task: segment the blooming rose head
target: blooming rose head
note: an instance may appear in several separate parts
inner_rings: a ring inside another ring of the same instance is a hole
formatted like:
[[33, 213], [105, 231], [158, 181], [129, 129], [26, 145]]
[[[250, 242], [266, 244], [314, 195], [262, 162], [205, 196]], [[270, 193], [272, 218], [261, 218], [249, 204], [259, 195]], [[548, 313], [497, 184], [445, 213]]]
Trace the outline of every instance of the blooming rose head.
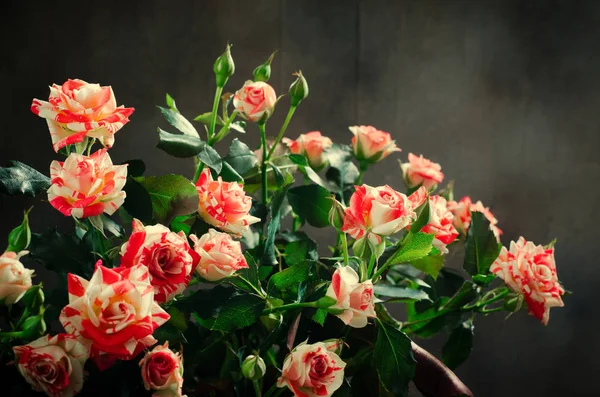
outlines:
[[133, 231], [129, 239], [121, 248], [121, 266], [130, 267], [140, 264], [148, 268], [150, 275], [150, 282], [154, 288], [154, 298], [157, 303], [163, 303], [169, 300], [174, 296], [183, 292], [190, 280], [192, 271], [198, 263], [199, 257], [191, 248], [183, 231], [178, 234], [171, 232], [169, 228], [159, 224], [146, 227], [136, 218], [133, 222]]
[[326, 296], [333, 298], [337, 302], [331, 307], [344, 310], [341, 314], [337, 315], [345, 324], [355, 328], [361, 328], [366, 326], [368, 318], [375, 318], [376, 316], [374, 305], [375, 301], [373, 294], [373, 285], [371, 279], [360, 284], [358, 274], [349, 266], [337, 268], [332, 277], [332, 281], [327, 291]]
[[425, 158], [421, 155], [418, 157], [410, 152], [408, 155], [408, 163], [402, 163], [401, 166], [404, 180], [407, 186], [412, 187], [420, 185], [424, 186], [428, 191], [432, 188], [443, 181], [444, 175], [441, 171], [441, 166], [437, 163], [435, 163]]
[[102, 149], [89, 156], [73, 153], [69, 155], [65, 162], [53, 161], [50, 168], [51, 180], [51, 185], [48, 191], [48, 197], [50, 204], [64, 215], [82, 218], [104, 214], [112, 215], [124, 202], [126, 193], [122, 190], [126, 182], [127, 174], [127, 165], [114, 166], [106, 149]]
[[91, 84], [78, 79], [72, 80], [70, 79], [62, 85], [53, 84], [50, 88], [49, 102], [34, 99], [31, 106], [32, 112], [47, 120], [54, 149], [57, 153], [62, 147], [84, 141], [86, 137], [98, 139], [102, 145], [110, 148], [114, 142], [114, 134], [129, 122], [129, 117], [135, 109], [121, 106], [117, 107], [114, 94], [110, 86], [103, 87], [98, 84]]
[[238, 270], [249, 267], [243, 254], [240, 242], [234, 241], [230, 235], [211, 229], [199, 239], [194, 235], [190, 235], [190, 239], [194, 242], [194, 249], [199, 256], [200, 260], [196, 268], [196, 272], [205, 279], [209, 281], [216, 281], [230, 276]]
[[511, 242], [509, 251], [504, 246], [496, 260], [491, 266], [489, 270], [503, 280], [510, 289], [519, 294], [523, 295], [531, 315], [541, 320], [544, 325], [548, 324], [550, 308], [564, 306], [561, 296], [565, 292], [558, 280], [553, 248], [546, 249], [540, 245], [536, 245], [520, 237], [517, 242]]
[[447, 245], [451, 243], [457, 238], [459, 234], [453, 224], [454, 215], [448, 210], [446, 199], [438, 195], [429, 197], [430, 209], [430, 218], [428, 223], [421, 230], [422, 232], [434, 235], [433, 246], [439, 250], [443, 254], [448, 253]]
[[137, 265], [131, 267], [105, 268], [99, 260], [92, 278], [88, 281], [74, 274], [69, 274], [68, 281], [69, 303], [61, 312], [59, 319], [67, 332], [91, 340], [91, 357], [98, 357], [97, 363], [101, 362], [100, 354], [125, 360], [132, 359], [143, 349], [157, 342], [152, 335], [155, 329], [166, 322], [170, 316], [153, 300], [154, 289], [149, 280], [150, 276], [147, 266]]
[[330, 138], [321, 135], [321, 132], [317, 131], [313, 131], [305, 134], [301, 134], [297, 140], [291, 140], [287, 138], [284, 138], [283, 142], [287, 145], [293, 154], [300, 154], [306, 156], [311, 167], [317, 170], [321, 169], [327, 164], [327, 157], [324, 151], [334, 145]]
[[168, 341], [163, 345], [158, 345], [152, 351], [147, 352], [139, 364], [141, 368], [141, 373], [145, 389], [159, 391], [153, 396], [170, 397], [182, 397], [182, 392], [181, 390], [183, 382], [183, 367], [180, 354], [172, 352], [168, 347]]
[[201, 174], [196, 184], [196, 188], [199, 195], [199, 206], [198, 211], [203, 220], [210, 224], [236, 236], [240, 237], [243, 232], [247, 230], [250, 225], [260, 221], [259, 218], [249, 215], [249, 212], [252, 206], [252, 198], [246, 196], [241, 184], [234, 182], [223, 182], [221, 177], [214, 181], [209, 169], [205, 168]]
[[366, 237], [374, 247], [383, 242], [382, 236], [392, 235], [408, 225], [416, 218], [413, 205], [405, 195], [394, 190], [388, 186], [371, 187], [367, 185], [355, 186], [355, 192], [351, 197], [349, 206], [345, 211], [344, 223], [341, 230], [360, 242]]
[[13, 347], [15, 355], [15, 363], [20, 373], [36, 392], [45, 392], [48, 396], [59, 397], [70, 397], [76, 394], [82, 389], [84, 381], [84, 365], [88, 357], [89, 346], [72, 335], [66, 334], [59, 334], [53, 337], [46, 335], [26, 345]]
[[241, 116], [253, 122], [260, 121], [263, 117], [268, 118], [272, 113], [277, 100], [276, 94], [273, 88], [268, 84], [264, 82], [255, 82], [248, 80], [241, 89], [236, 92], [233, 98], [233, 104], [235, 108]]
[[330, 396], [342, 385], [344, 377], [344, 369], [346, 365], [335, 352], [339, 347], [340, 341], [330, 341], [311, 344], [303, 343], [295, 347], [289, 355], [285, 358], [281, 377], [277, 381], [277, 387], [287, 387], [293, 392], [295, 397], [325, 397]]
[[357, 159], [372, 162], [376, 162], [386, 157], [392, 153], [402, 151], [391, 138], [390, 134], [386, 132], [378, 130], [372, 126], [352, 126], [348, 128], [353, 134], [352, 143], [353, 151]]
[[481, 201], [473, 203], [469, 196], [464, 196], [459, 202], [453, 201], [449, 201], [447, 204], [447, 208], [451, 211], [454, 216], [454, 225], [459, 232], [466, 234], [471, 224], [471, 211], [482, 212], [490, 224], [490, 228], [494, 233], [498, 241], [500, 241], [500, 235], [502, 235], [502, 230], [497, 227], [498, 220], [494, 216], [488, 207], [485, 207]]
[[0, 255], [0, 300], [9, 305], [15, 303], [20, 300], [25, 293], [32, 285], [32, 276], [34, 271], [24, 267], [19, 258], [29, 253], [26, 251], [22, 251], [18, 253], [12, 252], [6, 252]]

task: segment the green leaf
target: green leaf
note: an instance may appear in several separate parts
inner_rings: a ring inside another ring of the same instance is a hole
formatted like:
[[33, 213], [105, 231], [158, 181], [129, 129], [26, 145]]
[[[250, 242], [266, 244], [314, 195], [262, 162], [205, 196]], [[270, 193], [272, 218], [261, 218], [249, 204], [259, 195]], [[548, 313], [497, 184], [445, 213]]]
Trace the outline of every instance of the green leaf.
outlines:
[[91, 275], [96, 259], [87, 247], [81, 243], [79, 239], [73, 235], [64, 235], [59, 233], [55, 230], [51, 229], [42, 234], [32, 233], [31, 243], [29, 248], [31, 257], [35, 260], [45, 265], [46, 269], [59, 272], [68, 272], [75, 273], [82, 276]]
[[317, 185], [306, 185], [292, 188], [287, 192], [288, 200], [294, 211], [297, 214], [311, 225], [317, 227], [325, 227], [329, 226], [329, 222], [328, 215], [333, 203], [330, 192], [326, 189]]
[[220, 156], [217, 151], [205, 142], [202, 142], [202, 147], [201, 151], [197, 155], [198, 159], [206, 165], [214, 170], [218, 174], [222, 171], [223, 162]]
[[440, 310], [446, 309], [450, 310], [457, 309], [470, 302], [477, 297], [479, 288], [473, 283], [469, 281], [465, 281], [460, 288], [444, 305], [440, 307]]
[[411, 261], [411, 265], [416, 268], [420, 270], [426, 274], [431, 276], [436, 280], [440, 272], [444, 265], [444, 255], [428, 255], [428, 256], [418, 259]]
[[279, 232], [281, 221], [281, 213], [282, 205], [286, 196], [289, 186], [287, 186], [275, 192], [270, 203], [270, 212], [269, 210], [270, 220], [267, 227], [267, 233], [264, 245], [263, 257], [261, 263], [267, 265], [275, 265], [278, 263], [275, 257], [275, 235]]
[[473, 341], [474, 327], [472, 321], [469, 320], [464, 322], [459, 326], [453, 330], [448, 340], [442, 349], [442, 360], [445, 365], [452, 370], [456, 368], [468, 358], [471, 352], [473, 345]]
[[123, 190], [126, 192], [126, 197], [123, 206], [127, 213], [133, 217], [138, 219], [144, 223], [147, 224], [152, 222], [153, 203], [150, 195], [146, 188], [134, 179], [129, 176]]
[[181, 131], [184, 135], [191, 136], [199, 138], [198, 132], [188, 120], [176, 110], [171, 109], [157, 106], [167, 121], [174, 127]]
[[200, 289], [184, 297], [173, 301], [172, 305], [183, 311], [189, 312], [194, 311], [201, 317], [210, 317], [222, 306], [230, 299], [235, 290], [234, 288], [225, 287], [222, 285], [218, 285], [210, 289]]
[[416, 363], [412, 351], [411, 341], [404, 333], [393, 326], [382, 321], [377, 321], [378, 325], [377, 330], [377, 337], [373, 356], [380, 382], [386, 390], [393, 393], [398, 396], [406, 396], [408, 385], [415, 375]]
[[333, 146], [326, 150], [326, 153], [330, 166], [326, 173], [327, 179], [338, 185], [340, 193], [346, 188], [344, 187], [354, 185], [360, 173], [358, 168], [352, 161], [353, 155], [350, 146], [335, 144]]
[[465, 244], [465, 256], [463, 264], [464, 269], [471, 275], [482, 274], [488, 274], [491, 264], [495, 261], [499, 254], [501, 248], [501, 244], [497, 242], [496, 237], [490, 227], [490, 223], [485, 217], [483, 213], [474, 211], [471, 214], [471, 224], [468, 231]]
[[290, 153], [289, 158], [294, 164], [305, 167], [309, 167], [309, 164], [307, 159], [306, 156], [298, 154], [291, 154]]
[[496, 276], [495, 274], [489, 274], [485, 275], [481, 274], [477, 274], [477, 275], [472, 276], [472, 280], [477, 284], [482, 286], [486, 286], [492, 283]]
[[187, 235], [189, 235], [191, 231], [192, 226], [196, 220], [196, 214], [192, 215], [183, 215], [175, 217], [173, 219], [171, 222], [170, 228], [173, 232], [178, 233], [182, 231]]
[[[211, 123], [212, 116], [212, 112], [207, 112], [199, 115], [192, 119], [206, 125], [210, 125]], [[216, 121], [216, 125], [220, 125], [220, 126], [224, 125], [223, 119], [219, 116], [217, 116]]]
[[180, 158], [188, 158], [196, 156], [204, 148], [205, 144], [198, 136], [179, 134], [173, 134], [158, 128], [159, 140], [157, 147], [172, 156]]
[[235, 296], [226, 301], [222, 307], [211, 329], [229, 332], [249, 326], [253, 324], [257, 321], [265, 306], [265, 301], [259, 297], [249, 294]]
[[166, 103], [169, 108], [175, 111], [178, 111], [176, 105], [174, 98], [172, 98], [167, 92], [166, 97]]
[[17, 252], [17, 253], [27, 248], [31, 241], [31, 231], [29, 227], [28, 215], [31, 209], [24, 211], [24, 216], [21, 225], [15, 228], [9, 233], [8, 240], [8, 246], [6, 251]]
[[432, 248], [432, 242], [435, 236], [420, 232], [414, 233], [410, 232], [406, 236], [399, 247], [397, 249], [386, 262], [384, 266], [407, 263], [411, 262], [424, 257], [428, 255]]
[[382, 284], [378, 284], [374, 286], [374, 291], [375, 295], [380, 296], [390, 297], [398, 299], [418, 301], [423, 300], [430, 300], [429, 295], [425, 291], [416, 289], [395, 286], [391, 285]]
[[312, 317], [312, 320], [318, 324], [322, 326], [324, 326], [324, 325], [327, 315], [328, 314], [326, 310], [322, 309], [317, 309], [315, 313]]
[[51, 183], [49, 178], [31, 167], [18, 161], [9, 161], [12, 165], [9, 167], [0, 167], [0, 194], [17, 195], [23, 194], [34, 197], [35, 195], [46, 191], [49, 187]]
[[169, 225], [172, 219], [177, 216], [190, 214], [197, 211], [198, 203], [198, 194], [194, 185], [186, 178], [180, 175], [171, 174], [159, 177], [141, 177], [135, 178], [148, 192], [151, 197], [153, 218], [158, 223], [165, 225]]
[[294, 154], [290, 154], [289, 159], [292, 163], [297, 165], [311, 181], [329, 191], [337, 191], [339, 190], [336, 185], [331, 184], [326, 180], [320, 177], [318, 173], [310, 167], [306, 157], [304, 155]]
[[307, 260], [318, 260], [317, 246], [316, 242], [311, 239], [305, 239], [291, 242], [287, 244], [284, 252], [285, 260], [288, 266], [292, 266]]
[[223, 161], [222, 165], [222, 169], [219, 175], [225, 182], [235, 182], [244, 183], [244, 179], [227, 161]]
[[416, 211], [418, 215], [417, 220], [411, 225], [410, 230], [413, 234], [421, 231], [429, 222], [430, 218], [430, 207], [429, 196], [427, 196], [425, 201]]
[[232, 130], [233, 130], [239, 133], [245, 134], [246, 132], [246, 122], [242, 120], [238, 120], [238, 121], [233, 122], [229, 125], [229, 129]]
[[[249, 287], [246, 282], [247, 281], [255, 287], [260, 291], [261, 289], [258, 264], [254, 258], [249, 252], [245, 252], [244, 256], [249, 267], [237, 271], [235, 276], [225, 279], [239, 289], [249, 292], [255, 292], [253, 288]], [[242, 280], [241, 278], [245, 279], [246, 281]]]
[[230, 164], [239, 174], [244, 175], [258, 165], [258, 159], [254, 153], [247, 145], [236, 138], [232, 141], [227, 154], [223, 159]]
[[269, 279], [268, 288], [269, 293], [274, 289], [285, 290], [302, 282], [310, 278], [312, 274], [312, 270], [314, 266], [314, 262], [310, 261], [306, 261], [285, 269], [282, 271], [275, 274]]

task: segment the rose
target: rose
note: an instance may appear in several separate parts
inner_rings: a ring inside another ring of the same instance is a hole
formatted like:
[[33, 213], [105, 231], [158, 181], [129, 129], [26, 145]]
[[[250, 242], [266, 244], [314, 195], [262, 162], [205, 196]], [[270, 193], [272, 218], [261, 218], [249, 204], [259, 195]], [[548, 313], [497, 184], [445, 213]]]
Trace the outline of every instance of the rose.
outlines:
[[371, 246], [379, 246], [383, 241], [382, 236], [392, 235], [408, 225], [416, 218], [413, 205], [405, 195], [394, 190], [388, 186], [371, 187], [367, 185], [355, 186], [355, 191], [351, 197], [349, 206], [345, 211], [344, 221], [341, 230], [356, 239], [355, 249], [367, 238]]
[[305, 134], [301, 134], [296, 141], [284, 137], [283, 141], [290, 149], [293, 154], [300, 154], [306, 156], [311, 167], [317, 170], [321, 169], [327, 164], [327, 157], [324, 151], [334, 145], [330, 138], [321, 135], [321, 132], [317, 131], [313, 131]]
[[88, 357], [89, 346], [72, 335], [66, 334], [59, 334], [53, 337], [46, 335], [26, 345], [13, 347], [15, 362], [20, 373], [35, 391], [45, 393], [50, 396], [70, 397], [76, 394], [82, 389], [84, 381], [84, 365]]
[[211, 229], [199, 239], [194, 235], [190, 235], [190, 239], [194, 242], [194, 249], [199, 256], [200, 260], [196, 268], [196, 272], [208, 281], [217, 281], [230, 276], [238, 270], [249, 267], [242, 252], [241, 245], [239, 242], [233, 240], [230, 235]]
[[330, 307], [332, 308], [345, 310], [341, 314], [337, 315], [345, 324], [355, 328], [362, 328], [366, 326], [368, 318], [375, 318], [376, 314], [374, 308], [373, 285], [371, 280], [360, 283], [358, 274], [349, 266], [337, 268], [332, 277], [332, 281], [325, 295], [332, 298], [337, 302]]
[[123, 191], [127, 176], [127, 165], [114, 166], [106, 149], [102, 149], [89, 156], [73, 153], [69, 155], [65, 162], [53, 161], [50, 168], [51, 180], [51, 185], [48, 191], [48, 197], [50, 204], [64, 215], [79, 218], [101, 215], [103, 212], [111, 216], [123, 203], [127, 193]]
[[182, 392], [181, 390], [183, 382], [183, 367], [180, 354], [172, 352], [168, 347], [168, 340], [162, 345], [158, 345], [152, 351], [147, 352], [139, 364], [145, 389], [159, 391], [152, 396], [169, 397], [182, 397]]
[[114, 144], [114, 134], [129, 122], [129, 117], [135, 109], [121, 106], [117, 107], [113, 91], [109, 85], [103, 87], [98, 84], [91, 84], [78, 79], [72, 80], [70, 79], [62, 85], [53, 84], [50, 88], [49, 102], [34, 99], [31, 106], [32, 112], [47, 120], [53, 144], [53, 148], [57, 152], [63, 147], [84, 141], [86, 137], [99, 139], [100, 143], [109, 148]]
[[498, 257], [492, 265], [489, 270], [503, 280], [512, 291], [523, 295], [531, 315], [541, 320], [544, 325], [548, 324], [550, 308], [564, 306], [561, 296], [565, 292], [558, 280], [553, 248], [546, 248], [527, 241], [521, 236], [517, 242], [512, 241], [509, 250], [503, 247]]
[[434, 235], [433, 246], [439, 250], [441, 254], [447, 254], [449, 250], [445, 247], [457, 238], [459, 234], [453, 224], [454, 216], [448, 209], [446, 199], [438, 195], [430, 197], [429, 201], [430, 207], [430, 215], [429, 222], [420, 230], [422, 232]]
[[391, 135], [386, 132], [378, 130], [374, 127], [361, 125], [362, 126], [353, 126], [349, 127], [350, 131], [355, 135], [352, 139], [352, 145], [353, 151], [358, 160], [365, 160], [371, 162], [376, 162], [386, 157], [392, 153], [402, 151], [399, 147], [396, 146], [395, 141], [391, 139]]
[[469, 196], [464, 196], [459, 202], [453, 201], [448, 201], [447, 206], [454, 216], [454, 225], [459, 232], [466, 234], [471, 223], [471, 211], [481, 212], [490, 223], [490, 228], [494, 233], [498, 241], [500, 241], [500, 235], [502, 235], [502, 230], [497, 227], [498, 220], [494, 216], [488, 207], [485, 207], [481, 201], [473, 202]]
[[196, 188], [199, 195], [199, 203], [198, 212], [202, 219], [208, 223], [236, 236], [240, 237], [243, 232], [247, 231], [250, 225], [260, 221], [259, 218], [249, 215], [249, 212], [252, 206], [252, 198], [245, 195], [242, 185], [235, 182], [223, 182], [221, 177], [214, 181], [209, 169], [205, 168], [201, 174], [196, 184]]
[[249, 80], [245, 82], [244, 86], [235, 93], [233, 99], [233, 105], [240, 115], [250, 121], [255, 122], [270, 117], [277, 100], [276, 94], [273, 88], [268, 84], [264, 82], [254, 82]]
[[69, 304], [62, 309], [59, 319], [68, 333], [80, 336], [91, 341], [91, 357], [95, 357], [97, 363], [118, 358], [125, 360], [134, 358], [141, 350], [157, 342], [151, 334], [171, 317], [153, 299], [153, 288], [149, 281], [150, 275], [147, 267], [139, 265], [109, 269], [101, 265], [99, 261], [90, 281], [70, 273], [68, 277]]
[[334, 341], [320, 342], [312, 344], [302, 343], [294, 348], [285, 358], [281, 377], [277, 380], [277, 386], [281, 388], [286, 386], [293, 392], [295, 397], [325, 397], [330, 396], [342, 385], [344, 377], [344, 369], [346, 365], [335, 352], [339, 347], [340, 341]]
[[190, 246], [183, 231], [178, 234], [171, 232], [169, 228], [159, 224], [146, 227], [137, 218], [133, 222], [133, 231], [129, 239], [121, 248], [121, 266], [130, 267], [140, 264], [148, 268], [150, 275], [150, 282], [154, 288], [154, 300], [158, 303], [163, 303], [171, 299], [176, 295], [182, 293], [190, 281], [192, 271], [200, 259], [196, 253]]
[[28, 253], [28, 251], [20, 251], [19, 253], [11, 252], [6, 252], [0, 255], [0, 300], [3, 300], [4, 304], [13, 304], [19, 301], [25, 293], [32, 285], [32, 276], [34, 271], [24, 267], [19, 259]]
[[442, 182], [444, 178], [444, 175], [441, 171], [441, 166], [437, 163], [435, 163], [425, 158], [421, 155], [418, 157], [412, 153], [408, 153], [408, 163], [401, 164], [401, 168], [403, 173], [403, 177], [405, 182], [408, 187], [413, 187], [421, 185], [425, 187], [427, 190], [431, 190], [434, 186]]

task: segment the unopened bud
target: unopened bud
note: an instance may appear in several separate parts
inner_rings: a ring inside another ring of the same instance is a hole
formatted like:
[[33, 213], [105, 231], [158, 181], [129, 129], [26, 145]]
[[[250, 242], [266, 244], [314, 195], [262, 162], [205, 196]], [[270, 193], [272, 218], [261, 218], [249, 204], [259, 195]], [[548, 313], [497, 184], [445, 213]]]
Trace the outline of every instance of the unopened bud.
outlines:
[[32, 309], [36, 312], [38, 312], [40, 307], [43, 305], [45, 296], [44, 295], [41, 284], [30, 287], [20, 300], [23, 302], [27, 308]]
[[337, 200], [333, 199], [333, 204], [329, 212], [329, 223], [338, 230], [342, 228], [343, 224], [344, 224], [345, 210], [344, 206]]
[[306, 80], [303, 75], [301, 71], [294, 74], [298, 78], [294, 82], [290, 87], [289, 91], [291, 106], [294, 107], [298, 106], [302, 100], [303, 100], [308, 96], [309, 92], [309, 88]]
[[266, 371], [266, 366], [264, 360], [260, 356], [252, 355], [248, 355], [244, 360], [241, 366], [241, 370], [244, 377], [250, 380], [259, 380], [265, 375]]
[[214, 64], [213, 69], [216, 77], [216, 81], [217, 87], [223, 87], [227, 81], [230, 76], [234, 74], [235, 70], [235, 66], [230, 50], [231, 45], [228, 44], [224, 53], [217, 58]]
[[43, 335], [46, 331], [46, 325], [44, 320], [43, 315], [38, 315], [27, 318], [24, 322], [22, 328], [22, 339], [35, 339]]
[[254, 69], [253, 73], [254, 81], [259, 81], [266, 82], [270, 79], [271, 75], [271, 64], [275, 55], [277, 51], [274, 51], [271, 55], [266, 62]]

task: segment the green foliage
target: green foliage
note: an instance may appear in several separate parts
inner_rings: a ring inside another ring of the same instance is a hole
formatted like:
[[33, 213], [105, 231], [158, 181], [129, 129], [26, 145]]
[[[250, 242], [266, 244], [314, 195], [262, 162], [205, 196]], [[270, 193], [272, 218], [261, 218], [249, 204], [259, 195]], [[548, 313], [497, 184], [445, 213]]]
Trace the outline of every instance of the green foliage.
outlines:
[[452, 332], [442, 350], [442, 362], [451, 369], [455, 369], [469, 357], [473, 346], [473, 339], [474, 327], [472, 321], [469, 320], [462, 323], [456, 328]]
[[478, 295], [479, 288], [473, 283], [468, 281], [465, 281], [458, 291], [440, 308], [443, 309], [448, 309], [450, 310], [459, 308], [475, 299]]
[[270, 279], [268, 285], [268, 291], [270, 292], [274, 289], [281, 290], [285, 290], [302, 282], [310, 278], [313, 273], [312, 272], [315, 263], [311, 261], [304, 261], [273, 275]]
[[387, 297], [394, 298], [393, 301], [411, 301], [430, 300], [429, 295], [425, 291], [417, 289], [402, 287], [391, 285], [382, 284], [378, 284], [374, 286], [374, 291], [375, 295], [382, 297]]
[[401, 331], [392, 325], [382, 321], [377, 321], [378, 329], [374, 352], [374, 363], [382, 386], [388, 391], [398, 396], [406, 396], [408, 384], [414, 376], [416, 367], [416, 362], [412, 353], [411, 340]]
[[199, 134], [192, 124], [182, 115], [176, 109], [168, 108], [157, 106], [169, 124], [170, 124], [185, 135], [198, 138]]
[[429, 223], [430, 219], [430, 205], [429, 198], [427, 195], [425, 202], [418, 208], [416, 212], [417, 212], [418, 216], [415, 222], [410, 226], [410, 230], [413, 234], [421, 231], [421, 229]]
[[76, 236], [61, 234], [55, 230], [51, 229], [42, 234], [32, 233], [30, 248], [30, 254], [32, 258], [41, 263], [48, 269], [53, 271], [69, 273], [74, 273], [85, 277], [91, 275], [96, 259], [93, 254], [86, 245], [81, 242]]
[[9, 233], [8, 240], [8, 246], [6, 251], [17, 252], [17, 253], [25, 249], [29, 246], [31, 239], [31, 231], [29, 227], [29, 222], [28, 215], [31, 209], [24, 212], [24, 217], [22, 222], [19, 226], [15, 228]]
[[280, 228], [281, 218], [281, 213], [282, 205], [286, 196], [289, 186], [283, 187], [283, 189], [276, 191], [272, 198], [270, 205], [270, 221], [268, 224], [263, 256], [262, 261], [263, 264], [274, 265], [278, 263], [275, 257], [275, 237]]
[[201, 149], [197, 156], [200, 161], [212, 169], [218, 174], [221, 172], [223, 166], [223, 162], [220, 156], [216, 150], [205, 142], [202, 142]]
[[416, 259], [410, 262], [412, 266], [420, 270], [424, 273], [430, 276], [435, 280], [438, 276], [440, 272], [444, 265], [444, 256], [440, 255], [429, 255], [422, 258]]
[[406, 235], [406, 236], [395, 251], [389, 258], [384, 265], [384, 267], [397, 264], [409, 263], [418, 259], [420, 259], [428, 255], [432, 248], [432, 242], [435, 236], [420, 232], [415, 233], [411, 232]]
[[318, 259], [317, 246], [316, 242], [313, 240], [308, 238], [301, 240], [293, 241], [287, 244], [285, 248], [284, 255], [287, 266], [292, 266], [308, 260], [316, 261]]
[[182, 134], [173, 134], [158, 128], [159, 140], [157, 147], [172, 156], [180, 158], [189, 158], [198, 155], [205, 145], [205, 142], [201, 140], [198, 136]]
[[329, 212], [333, 204], [332, 200], [330, 199], [331, 195], [327, 189], [317, 185], [306, 185], [294, 187], [290, 189], [287, 194], [288, 200], [295, 213], [305, 220], [311, 225], [320, 228], [329, 226]]
[[496, 238], [493, 232], [490, 228], [490, 223], [485, 217], [483, 213], [473, 211], [471, 215], [471, 224], [467, 236], [465, 246], [465, 256], [463, 266], [466, 271], [472, 275], [483, 274], [487, 274], [491, 265], [498, 256], [501, 248], [501, 244], [497, 242]]
[[239, 329], [247, 327], [255, 323], [265, 307], [265, 302], [262, 298], [249, 294], [234, 296], [224, 303], [212, 327], [212, 330], [230, 332]]
[[244, 175], [258, 165], [258, 159], [254, 153], [247, 145], [236, 138], [232, 142], [226, 155], [223, 160], [230, 164], [237, 173], [241, 175]]
[[40, 193], [44, 192], [50, 187], [50, 178], [47, 177], [31, 167], [18, 161], [11, 161], [11, 167], [0, 167], [0, 194], [17, 195], [21, 195], [35, 196]]
[[138, 182], [146, 189], [149, 194], [152, 205], [152, 216], [155, 222], [168, 225], [175, 217], [182, 215], [187, 215], [197, 211], [198, 203], [198, 194], [194, 185], [185, 177], [178, 175], [171, 174], [159, 177], [139, 177], [135, 179]]

